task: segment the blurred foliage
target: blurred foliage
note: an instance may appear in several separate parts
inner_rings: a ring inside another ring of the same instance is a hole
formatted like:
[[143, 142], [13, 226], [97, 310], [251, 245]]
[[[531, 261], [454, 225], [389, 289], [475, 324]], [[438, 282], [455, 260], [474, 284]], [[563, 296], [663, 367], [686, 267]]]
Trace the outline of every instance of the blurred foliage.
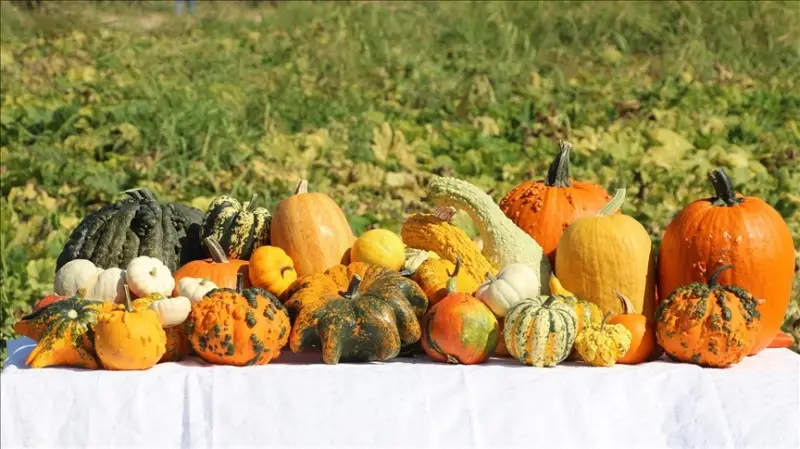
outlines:
[[[342, 205], [357, 233], [378, 226], [398, 231], [405, 214], [426, 208], [424, 186], [430, 173], [460, 176], [487, 190], [497, 200], [522, 179], [541, 178], [556, 150], [555, 139], [566, 138], [575, 145], [572, 176], [614, 187], [627, 186], [631, 197], [623, 209], [646, 225], [656, 244], [670, 218], [691, 200], [711, 196], [706, 171], [725, 166], [741, 192], [766, 199], [788, 221], [800, 249], [800, 30], [791, 2], [478, 2], [281, 2], [278, 7], [199, 3], [195, 17], [174, 17], [172, 2], [46, 2], [32, 13], [2, 2], [0, 57], [0, 149], [2, 277], [2, 351], [13, 332], [10, 325], [52, 286], [55, 260], [69, 234], [84, 215], [137, 186], [148, 186], [163, 200], [178, 200], [203, 208], [214, 195], [225, 193], [245, 199], [257, 191], [268, 208], [290, 192], [298, 177], [308, 178], [312, 189], [328, 193]], [[784, 327], [800, 340], [800, 310], [796, 293]]]

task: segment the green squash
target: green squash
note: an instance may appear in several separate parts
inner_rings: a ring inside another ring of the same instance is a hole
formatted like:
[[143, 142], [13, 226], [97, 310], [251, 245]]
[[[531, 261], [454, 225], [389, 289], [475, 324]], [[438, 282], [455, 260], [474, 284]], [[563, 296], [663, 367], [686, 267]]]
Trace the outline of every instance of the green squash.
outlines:
[[523, 300], [510, 308], [505, 318], [505, 326], [504, 330], [506, 347], [510, 355], [524, 364], [539, 367], [552, 367], [566, 359], [571, 352], [577, 333], [578, 318], [574, 309], [556, 295], [546, 295]]
[[146, 256], [158, 258], [173, 272], [186, 263], [203, 257], [203, 248], [199, 237], [203, 214], [199, 209], [176, 203], [158, 203], [154, 195], [148, 189], [138, 189], [125, 192], [130, 197], [107, 205], [86, 217], [71, 234], [56, 263], [56, 271], [69, 262], [76, 259], [86, 259], [103, 269], [118, 267], [124, 269], [131, 260], [139, 256]]
[[257, 196], [254, 194], [250, 201], [242, 204], [236, 199], [229, 196], [221, 196], [216, 198], [210, 203], [204, 218], [201, 238], [212, 237], [218, 241], [228, 258], [248, 260], [256, 248], [269, 244], [270, 227], [272, 219], [270, 212], [264, 208], [251, 208]]

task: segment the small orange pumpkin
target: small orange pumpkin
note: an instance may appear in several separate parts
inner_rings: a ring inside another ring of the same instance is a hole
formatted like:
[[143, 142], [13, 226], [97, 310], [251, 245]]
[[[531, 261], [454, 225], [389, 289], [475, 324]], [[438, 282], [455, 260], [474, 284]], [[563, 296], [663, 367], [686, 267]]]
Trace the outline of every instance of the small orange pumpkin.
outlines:
[[249, 266], [249, 260], [229, 259], [220, 244], [212, 237], [205, 237], [204, 242], [211, 256], [211, 259], [197, 260], [188, 263], [180, 268], [174, 273], [175, 287], [173, 291], [173, 296], [180, 296], [178, 290], [179, 281], [184, 277], [208, 279], [220, 288], [224, 288], [235, 289], [237, 285], [237, 274], [241, 272], [244, 276], [244, 288], [250, 287]]
[[631, 332], [632, 339], [631, 344], [624, 356], [615, 362], [625, 364], [637, 364], [642, 363], [652, 358], [656, 348], [655, 327], [652, 320], [648, 320], [644, 315], [635, 313], [635, 310], [629, 299], [619, 292], [614, 292], [623, 304], [623, 314], [613, 316], [606, 321], [609, 325], [621, 324]]
[[297, 278], [297, 272], [295, 271], [293, 261], [281, 248], [273, 246], [262, 246], [255, 250], [250, 258], [249, 271], [249, 275], [252, 286], [261, 288], [280, 298], [284, 292]]

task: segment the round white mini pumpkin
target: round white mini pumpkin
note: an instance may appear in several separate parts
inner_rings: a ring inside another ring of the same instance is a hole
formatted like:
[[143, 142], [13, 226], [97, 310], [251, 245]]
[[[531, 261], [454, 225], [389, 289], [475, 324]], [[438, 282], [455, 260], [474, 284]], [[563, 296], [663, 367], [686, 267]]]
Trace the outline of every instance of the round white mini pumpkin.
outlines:
[[92, 290], [99, 276], [104, 270], [98, 267], [91, 261], [84, 259], [76, 259], [67, 263], [60, 268], [55, 275], [54, 288], [55, 293], [62, 296], [72, 296], [78, 293], [79, 290], [84, 290], [84, 294], [88, 296]]
[[124, 288], [126, 277], [126, 271], [116, 267], [104, 270], [97, 276], [97, 280], [89, 294], [90, 299], [105, 301], [111, 301], [120, 303], [125, 301], [125, 292]]
[[186, 297], [193, 302], [197, 302], [203, 299], [204, 296], [210, 291], [219, 287], [215, 283], [208, 279], [188, 277], [184, 277], [179, 280], [177, 287], [177, 291], [178, 295]]
[[191, 301], [182, 295], [177, 297], [160, 299], [153, 302], [149, 307], [157, 312], [163, 328], [171, 327], [183, 323], [187, 318], [192, 309]]
[[170, 271], [163, 262], [156, 258], [145, 256], [140, 256], [131, 260], [126, 269], [126, 280], [131, 292], [138, 297], [143, 297], [155, 293], [161, 294], [166, 297], [171, 294], [175, 286], [175, 282]]
[[537, 297], [540, 293], [539, 285], [535, 281], [540, 274], [527, 264], [511, 264], [502, 269], [496, 276], [489, 275], [489, 279], [478, 287], [475, 296], [489, 307], [496, 316], [505, 317], [508, 309], [524, 299]]

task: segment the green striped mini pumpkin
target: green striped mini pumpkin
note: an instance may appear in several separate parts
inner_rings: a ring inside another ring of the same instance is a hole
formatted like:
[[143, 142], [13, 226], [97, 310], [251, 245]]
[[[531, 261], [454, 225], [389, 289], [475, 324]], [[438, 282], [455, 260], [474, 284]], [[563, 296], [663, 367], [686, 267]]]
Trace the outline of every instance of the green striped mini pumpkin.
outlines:
[[255, 193], [249, 202], [241, 203], [235, 198], [228, 196], [218, 196], [209, 205], [204, 218], [201, 239], [212, 237], [220, 244], [228, 258], [248, 260], [255, 249], [269, 244], [269, 234], [272, 217], [269, 211], [265, 208], [252, 208], [257, 195]]
[[559, 298], [560, 295], [546, 295], [522, 300], [510, 308], [505, 318], [505, 326], [504, 330], [506, 347], [510, 355], [524, 364], [539, 367], [552, 367], [565, 360], [570, 353], [577, 333], [577, 323], [578, 319], [575, 310]]

